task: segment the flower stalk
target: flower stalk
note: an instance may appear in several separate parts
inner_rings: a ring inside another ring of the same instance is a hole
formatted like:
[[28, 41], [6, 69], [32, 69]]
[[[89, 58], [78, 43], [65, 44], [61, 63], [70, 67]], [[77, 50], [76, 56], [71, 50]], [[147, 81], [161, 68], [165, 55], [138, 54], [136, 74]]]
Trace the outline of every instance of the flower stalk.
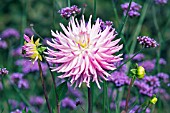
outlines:
[[88, 113], [92, 113], [92, 97], [91, 90], [92, 89], [88, 88]]
[[126, 100], [125, 111], [127, 113], [128, 111], [128, 104], [130, 97], [130, 91], [133, 85], [135, 78], [136, 77], [132, 77], [130, 83], [129, 87], [128, 88], [128, 92]]
[[[56, 97], [56, 101], [57, 109], [57, 113], [60, 113], [60, 108], [59, 97], [56, 89], [57, 89], [55, 82], [55, 78], [53, 73], [52, 72], [50, 68], [50, 66], [47, 60], [45, 60], [51, 75], [53, 84], [54, 85], [54, 89]], [[44, 56], [43, 58], [45, 59]]]
[[46, 101], [49, 113], [53, 113], [52, 112], [48, 98], [48, 97], [45, 84], [44, 81], [42, 68], [39, 58], [38, 60], [38, 64], [40, 72], [40, 76], [41, 80], [44, 93], [44, 94]]

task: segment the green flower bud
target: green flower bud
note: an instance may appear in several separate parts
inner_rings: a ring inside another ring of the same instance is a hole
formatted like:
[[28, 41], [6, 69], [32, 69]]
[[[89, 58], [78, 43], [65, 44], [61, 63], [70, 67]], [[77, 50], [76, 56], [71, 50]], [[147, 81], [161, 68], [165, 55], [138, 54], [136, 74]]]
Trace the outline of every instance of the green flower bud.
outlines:
[[136, 74], [137, 78], [141, 79], [144, 78], [145, 74], [145, 70], [142, 66], [138, 66], [140, 67], [137, 67], [137, 73]]
[[156, 104], [156, 103], [158, 99], [157, 99], [155, 95], [150, 101], [150, 103], [155, 104]]

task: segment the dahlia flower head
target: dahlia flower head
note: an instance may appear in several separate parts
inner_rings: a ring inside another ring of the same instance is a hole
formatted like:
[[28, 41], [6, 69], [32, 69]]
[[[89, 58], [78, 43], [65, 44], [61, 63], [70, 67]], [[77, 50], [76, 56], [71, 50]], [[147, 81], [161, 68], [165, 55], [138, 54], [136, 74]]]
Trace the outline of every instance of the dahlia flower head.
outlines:
[[[45, 53], [47, 54], [46, 60], [54, 64], [59, 64], [59, 66], [57, 67], [51, 67], [52, 71], [56, 71], [65, 73], [58, 77], [60, 78], [64, 78], [69, 77], [72, 86], [75, 82], [75, 87], [81, 87], [82, 83], [86, 83], [87, 87], [90, 87], [90, 81], [95, 82], [96, 82], [98, 88], [101, 88], [99, 82], [101, 79], [108, 80], [107, 77], [111, 76], [110, 75], [106, 70], [115, 70], [114, 62], [117, 62], [123, 59], [121, 58], [122, 54], [116, 55], [112, 55], [122, 49], [123, 45], [119, 45], [118, 42], [121, 40], [119, 39], [113, 41], [117, 34], [115, 34], [115, 29], [111, 30], [110, 32], [110, 27], [106, 27], [106, 28], [103, 32], [100, 27], [99, 17], [97, 20], [95, 24], [91, 25], [92, 21], [91, 23], [92, 16], [91, 15], [87, 24], [86, 23], [84, 19], [84, 16], [82, 16], [82, 19], [79, 24], [78, 20], [73, 17], [71, 19], [67, 27], [66, 28], [63, 24], [59, 24], [64, 32], [64, 34], [61, 32], [56, 31], [56, 33], [52, 31], [51, 31], [53, 36], [56, 37], [51, 41], [53, 42], [47, 41], [47, 44], [50, 46]], [[52, 46], [55, 49], [51, 49]]]
[[26, 35], [24, 35], [25, 42], [23, 47], [22, 45], [22, 52], [24, 56], [25, 57], [27, 57], [32, 58], [30, 59], [34, 62], [33, 63], [38, 60], [38, 59], [42, 61], [42, 57], [38, 51], [38, 46], [40, 45], [39, 41], [41, 40], [39, 39], [37, 39], [34, 43], [33, 37], [32, 35], [31, 39]]

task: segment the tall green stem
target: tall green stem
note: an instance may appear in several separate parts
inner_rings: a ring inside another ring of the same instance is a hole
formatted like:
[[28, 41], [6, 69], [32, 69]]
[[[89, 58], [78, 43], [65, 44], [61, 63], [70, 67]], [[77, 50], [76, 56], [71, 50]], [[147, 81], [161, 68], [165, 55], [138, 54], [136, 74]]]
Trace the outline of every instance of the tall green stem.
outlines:
[[117, 10], [115, 1], [114, 0], [110, 0], [112, 1], [113, 9], [116, 20], [116, 25], [118, 28], [119, 23], [119, 19]]
[[40, 73], [40, 75], [42, 86], [44, 93], [44, 94], [46, 101], [49, 112], [49, 113], [53, 113], [52, 112], [48, 98], [48, 97], [45, 84], [44, 81], [42, 67], [40, 61], [41, 60], [38, 60], [38, 64]]
[[[154, 24], [156, 29], [158, 33], [158, 37], [159, 41], [158, 41], [160, 45], [162, 44], [162, 34], [161, 34], [157, 20], [155, 8], [155, 7], [154, 5], [152, 11], [154, 12], [152, 13], [153, 15]], [[157, 71], [159, 74], [160, 70], [160, 63], [159, 63], [161, 51], [161, 46], [160, 46], [157, 50], [157, 53], [156, 64]]]
[[8, 112], [10, 112], [10, 107], [6, 93], [7, 93], [6, 88], [4, 81], [4, 78], [1, 78], [3, 87], [3, 89], [5, 100], [8, 106]]
[[144, 4], [140, 19], [139, 20], [138, 24], [135, 30], [136, 31], [132, 37], [133, 41], [130, 49], [130, 53], [128, 54], [133, 54], [134, 52], [137, 40], [138, 39], [136, 39], [140, 32], [142, 27], [143, 22], [145, 18], [146, 14], [150, 1], [151, 0], [146, 0], [146, 2]]
[[118, 33], [121, 34], [122, 33], [122, 29], [123, 30], [128, 18], [128, 12], [129, 14], [131, 4], [133, 0], [130, 0], [129, 3], [128, 9], [126, 15], [123, 19], [122, 24], [121, 22], [120, 28]]
[[[46, 62], [51, 75], [53, 84], [54, 86], [55, 94], [56, 98], [57, 112], [58, 113], [60, 113], [60, 108], [59, 97], [56, 89], [57, 89], [55, 82], [55, 78], [53, 73], [52, 72], [50, 68], [50, 66], [47, 60], [45, 60]], [[44, 56], [42, 57], [45, 59]]]
[[91, 90], [92, 89], [88, 88], [88, 113], [92, 113], [92, 97]]
[[93, 22], [97, 21], [96, 20], [96, 16], [97, 8], [97, 1], [95, 0], [93, 0], [93, 9], [94, 7], [93, 12]]
[[128, 93], [126, 99], [125, 112], [127, 113], [128, 111], [128, 104], [130, 97], [130, 91], [134, 82], [135, 78], [133, 78], [135, 77], [131, 78], [130, 84], [128, 89]]
[[70, 0], [67, 0], [67, 4], [69, 8], [71, 5]]
[[123, 63], [118, 67], [117, 68], [116, 70], [112, 70], [108, 72], [110, 74], [119, 69], [125, 64], [132, 60], [137, 54], [142, 53], [140, 52], [144, 49], [143, 48], [141, 49], [137, 52], [130, 58]]

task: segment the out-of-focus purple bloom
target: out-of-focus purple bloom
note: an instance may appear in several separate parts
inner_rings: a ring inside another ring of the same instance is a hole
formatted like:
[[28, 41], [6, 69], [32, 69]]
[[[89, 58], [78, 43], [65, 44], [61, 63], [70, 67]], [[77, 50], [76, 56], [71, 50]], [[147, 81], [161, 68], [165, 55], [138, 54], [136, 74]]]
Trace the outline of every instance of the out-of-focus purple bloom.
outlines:
[[1, 35], [2, 39], [5, 39], [10, 37], [14, 37], [18, 39], [19, 39], [20, 36], [18, 31], [16, 29], [12, 28], [7, 28], [9, 29], [4, 30]]
[[34, 35], [34, 33], [31, 28], [25, 28], [24, 33], [26, 35], [30, 37]]
[[165, 73], [158, 73], [157, 76], [161, 79], [162, 79], [164, 83], [168, 83], [169, 81], [169, 75]]
[[[140, 16], [140, 13], [138, 12], [142, 7], [142, 6], [134, 2], [132, 2], [129, 10], [128, 15], [131, 17]], [[125, 16], [128, 10], [129, 4], [130, 3], [123, 3], [125, 4], [121, 4], [121, 7], [124, 11], [124, 16]]]
[[108, 78], [110, 82], [112, 82], [118, 87], [128, 84], [127, 85], [130, 83], [130, 80], [127, 75], [123, 72], [116, 71], [114, 72], [113, 72], [109, 78]]
[[0, 83], [0, 90], [3, 90], [3, 86], [1, 82]]
[[22, 111], [18, 109], [15, 109], [17, 110], [10, 112], [13, 113], [22, 113]]
[[168, 83], [167, 86], [170, 87], [170, 83]]
[[13, 109], [17, 108], [18, 104], [19, 104], [16, 100], [10, 99], [9, 98], [8, 102], [12, 108]]
[[[127, 65], [125, 64], [118, 70], [125, 73], [129, 70], [127, 70]], [[116, 67], [117, 68], [122, 64], [124, 63], [122, 62], [115, 62], [114, 64]]]
[[67, 97], [63, 99], [61, 103], [62, 107], [66, 108], [75, 109], [76, 108], [76, 104], [75, 101], [74, 101], [71, 99]]
[[153, 39], [147, 36], [138, 36], [137, 39], [139, 43], [140, 44], [144, 46], [146, 48], [154, 48], [160, 45]]
[[7, 75], [8, 74], [8, 70], [5, 68], [0, 68], [0, 75]]
[[143, 79], [146, 83], [150, 85], [150, 87], [152, 87], [156, 88], [160, 86], [160, 82], [158, 77], [156, 76], [147, 76], [143, 78]]
[[136, 80], [134, 83], [134, 85], [138, 88], [140, 93], [148, 96], [151, 97], [154, 95], [152, 94], [158, 93], [158, 89], [160, 86], [160, 82], [158, 77], [156, 76], [146, 76], [141, 80]]
[[72, 16], [79, 14], [81, 12], [81, 8], [78, 8], [78, 6], [74, 5], [70, 7], [62, 8], [62, 9], [58, 11], [58, 14], [59, 12], [62, 17], [67, 19], [71, 17]]
[[22, 54], [22, 47], [18, 47], [18, 48], [12, 50], [11, 53], [12, 56], [21, 56]]
[[72, 88], [69, 83], [68, 88], [68, 94], [72, 94], [74, 96], [78, 98], [81, 98], [82, 97], [82, 93], [77, 89]]
[[0, 48], [6, 49], [8, 46], [6, 42], [7, 41], [4, 41], [0, 40]]
[[[22, 72], [26, 74], [32, 72], [39, 71], [39, 69], [38, 62], [36, 62], [33, 64], [32, 62], [25, 59], [20, 59], [22, 60], [18, 60], [14, 63], [18, 66], [22, 66]], [[46, 73], [48, 68], [46, 64], [45, 63], [41, 63], [42, 69], [45, 76]]]
[[42, 43], [44, 45], [49, 45], [47, 43], [47, 39], [48, 41], [52, 41], [52, 38], [47, 37], [45, 38], [44, 39]]
[[155, 63], [154, 62], [150, 60], [146, 60], [146, 61], [141, 62], [137, 65], [141, 66], [145, 68], [145, 70], [150, 72], [151, 71], [155, 68]]
[[[161, 58], [159, 60], [159, 64], [163, 65], [167, 65], [165, 64], [167, 63], [165, 59]], [[154, 59], [153, 62], [156, 63], [156, 59]]]
[[161, 97], [162, 98], [166, 100], [170, 100], [170, 96], [169, 93], [164, 89], [160, 88], [158, 89]]
[[18, 88], [22, 88], [27, 89], [29, 88], [29, 84], [27, 80], [23, 79], [20, 79], [18, 82]]
[[[140, 110], [142, 109], [138, 110], [138, 112], [135, 111], [139, 108], [139, 105], [135, 105], [130, 111], [129, 113], [139, 113], [143, 112]], [[151, 111], [148, 107], [145, 112], [146, 113], [150, 113]]]
[[155, 0], [156, 5], [157, 4], [159, 4], [163, 5], [168, 3], [168, 0]]
[[101, 18], [99, 21], [102, 32], [103, 31], [107, 28], [105, 27], [110, 27], [110, 30], [114, 29], [112, 28], [113, 24], [113, 22], [111, 21], [106, 21], [104, 22]]
[[39, 106], [43, 104], [44, 103], [44, 99], [42, 97], [38, 96], [31, 96], [29, 101], [30, 103], [30, 104], [34, 105], [38, 105]]
[[[138, 53], [140, 54], [138, 54], [131, 60], [139, 61], [143, 60], [145, 58], [144, 54]], [[131, 55], [125, 55], [125, 58], [128, 59], [134, 56], [132, 55], [134, 54], [129, 54]]]
[[13, 73], [10, 75], [10, 79], [11, 83], [15, 83], [22, 79], [24, 75], [21, 73]]

